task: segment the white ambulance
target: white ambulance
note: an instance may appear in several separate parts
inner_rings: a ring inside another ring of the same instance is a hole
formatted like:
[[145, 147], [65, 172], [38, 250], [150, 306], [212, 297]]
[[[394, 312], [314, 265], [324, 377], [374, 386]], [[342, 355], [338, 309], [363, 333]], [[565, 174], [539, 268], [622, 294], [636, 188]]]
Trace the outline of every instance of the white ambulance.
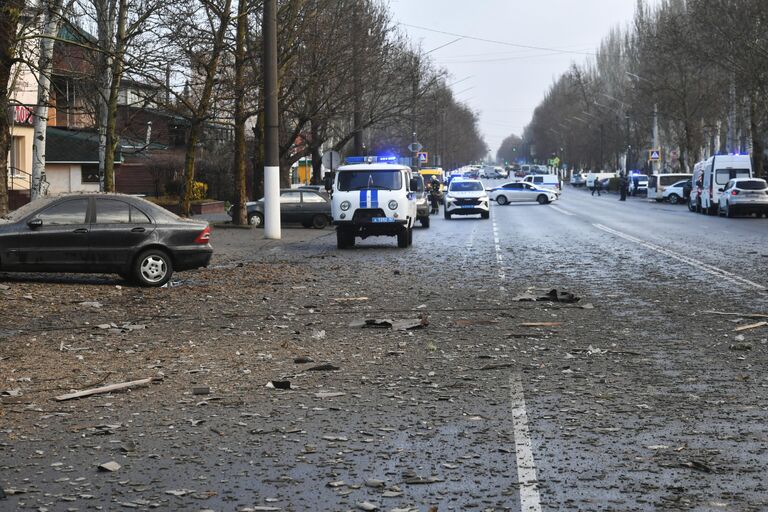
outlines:
[[752, 178], [751, 156], [747, 155], [716, 155], [704, 161], [702, 165], [697, 164], [696, 169], [701, 172], [694, 177], [694, 190], [699, 189], [699, 198], [698, 211], [712, 215], [718, 214], [719, 200], [726, 184], [732, 179], [739, 178]]
[[340, 166], [329, 181], [332, 203], [332, 218], [337, 230], [337, 245], [340, 250], [354, 246], [356, 237], [365, 238], [372, 236], [397, 236], [398, 247], [405, 248], [412, 244], [413, 227], [417, 217], [416, 194], [417, 184], [412, 178], [412, 172], [409, 167], [397, 164], [385, 163], [370, 163]]

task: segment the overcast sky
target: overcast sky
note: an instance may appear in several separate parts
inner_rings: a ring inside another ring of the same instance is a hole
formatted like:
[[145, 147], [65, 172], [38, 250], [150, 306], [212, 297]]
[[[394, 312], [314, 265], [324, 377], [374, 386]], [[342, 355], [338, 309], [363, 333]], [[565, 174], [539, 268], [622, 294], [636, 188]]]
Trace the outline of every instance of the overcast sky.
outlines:
[[[627, 26], [633, 16], [636, 0], [389, 0], [394, 19], [400, 23], [413, 41], [427, 51], [449, 44], [430, 53], [435, 62], [449, 71], [455, 84], [452, 88], [458, 100], [463, 101], [479, 114], [481, 131], [494, 156], [502, 140], [511, 133], [522, 135], [523, 128], [530, 122], [534, 110], [555, 78], [568, 69], [572, 62], [585, 62], [613, 26]], [[467, 39], [456, 40], [460, 35], [541, 48], [541, 50]], [[551, 49], [568, 51], [573, 53], [559, 53]], [[442, 34], [433, 31], [449, 32], [457, 35]]]

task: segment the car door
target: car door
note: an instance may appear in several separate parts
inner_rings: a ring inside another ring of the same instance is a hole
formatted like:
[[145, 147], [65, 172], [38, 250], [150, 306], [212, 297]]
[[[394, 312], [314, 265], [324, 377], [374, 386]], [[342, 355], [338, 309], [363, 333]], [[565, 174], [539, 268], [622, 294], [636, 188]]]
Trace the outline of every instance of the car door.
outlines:
[[528, 183], [524, 183], [519, 195], [520, 197], [519, 201], [535, 201], [540, 193], [539, 189]]
[[301, 218], [301, 191], [290, 190], [281, 192], [281, 220], [284, 222], [300, 222]]
[[125, 270], [137, 248], [143, 246], [147, 240], [153, 236], [156, 226], [146, 214], [134, 206], [123, 200], [110, 198], [95, 198], [94, 217], [90, 226], [90, 259], [94, 270], [106, 272], [120, 272]]
[[[316, 215], [321, 214], [329, 216], [330, 214], [330, 208], [327, 200], [317, 193], [306, 191], [302, 191], [302, 214], [303, 220], [310, 221]], [[423, 191], [420, 195], [419, 196], [423, 195]]]
[[519, 183], [508, 183], [502, 186], [503, 191], [502, 192], [505, 197], [506, 197], [508, 202], [519, 202], [523, 184], [518, 182]]
[[19, 257], [19, 267], [33, 271], [50, 271], [75, 272], [88, 270], [89, 225], [90, 199], [81, 197], [57, 201], [34, 214], [20, 232]]

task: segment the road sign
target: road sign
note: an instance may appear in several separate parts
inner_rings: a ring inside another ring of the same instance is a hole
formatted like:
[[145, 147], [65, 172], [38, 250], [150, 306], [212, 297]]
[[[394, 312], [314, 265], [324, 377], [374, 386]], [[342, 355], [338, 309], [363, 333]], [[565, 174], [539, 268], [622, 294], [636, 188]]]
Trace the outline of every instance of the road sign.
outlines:
[[420, 143], [416, 142], [412, 142], [414, 143], [409, 144], [408, 149], [412, 152], [420, 152], [423, 147]]
[[651, 149], [653, 150], [649, 150], [649, 161], [659, 161], [660, 159], [660, 150], [656, 149]]
[[418, 152], [417, 155], [418, 157], [418, 161], [421, 163], [427, 163], [428, 161], [428, 152]]
[[330, 170], [334, 172], [341, 162], [340, 153], [331, 150], [324, 153], [322, 157], [322, 164], [325, 168]]

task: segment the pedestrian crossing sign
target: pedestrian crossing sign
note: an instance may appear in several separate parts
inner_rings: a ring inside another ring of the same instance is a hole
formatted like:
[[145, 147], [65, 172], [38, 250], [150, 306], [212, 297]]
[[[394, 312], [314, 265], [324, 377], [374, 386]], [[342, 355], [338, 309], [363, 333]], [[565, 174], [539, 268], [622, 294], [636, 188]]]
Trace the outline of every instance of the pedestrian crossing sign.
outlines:
[[653, 149], [649, 151], [649, 160], [652, 161], [659, 161], [660, 159], [660, 150], [657, 149]]

